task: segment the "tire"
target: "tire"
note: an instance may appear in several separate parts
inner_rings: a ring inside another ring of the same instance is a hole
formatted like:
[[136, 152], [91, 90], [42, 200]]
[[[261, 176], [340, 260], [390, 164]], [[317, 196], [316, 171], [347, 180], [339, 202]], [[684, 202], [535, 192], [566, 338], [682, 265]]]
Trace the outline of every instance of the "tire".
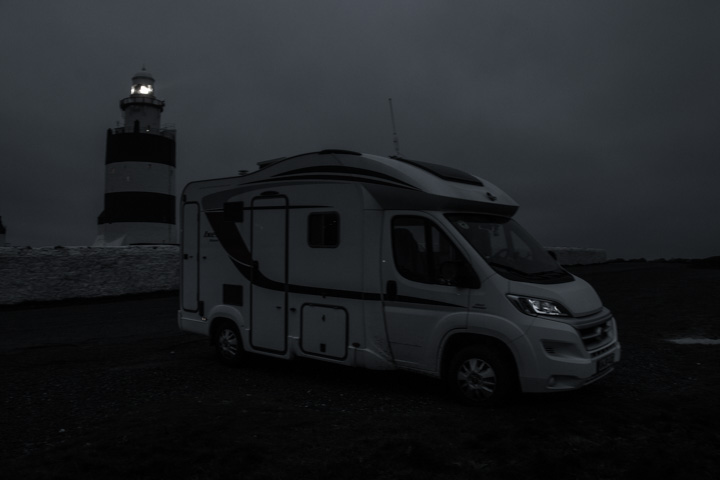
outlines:
[[242, 340], [238, 328], [233, 322], [228, 321], [224, 321], [215, 331], [213, 341], [218, 359], [223, 363], [227, 365], [234, 366], [241, 364], [244, 352], [242, 344]]
[[475, 345], [461, 349], [453, 356], [445, 373], [445, 379], [451, 394], [462, 403], [472, 406], [499, 406], [509, 402], [518, 392], [518, 382], [516, 370], [513, 362], [509, 355], [491, 345]]

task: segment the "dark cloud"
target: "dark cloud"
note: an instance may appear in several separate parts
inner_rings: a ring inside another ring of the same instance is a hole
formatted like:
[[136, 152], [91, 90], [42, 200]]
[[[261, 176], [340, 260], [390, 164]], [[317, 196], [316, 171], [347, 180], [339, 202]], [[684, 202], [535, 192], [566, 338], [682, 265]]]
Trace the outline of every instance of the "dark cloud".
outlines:
[[0, 81], [0, 157], [0, 211], [11, 243], [23, 245], [90, 244], [94, 240], [96, 216], [102, 211], [105, 130], [120, 120], [118, 101], [129, 93], [130, 77], [144, 65], [156, 76], [157, 96], [168, 103], [162, 119], [178, 128], [178, 193], [187, 181], [253, 169], [256, 161], [330, 147], [390, 155], [393, 148], [387, 97], [393, 97], [402, 153], [409, 157], [447, 164], [473, 172], [505, 188], [521, 205], [519, 219], [546, 244], [605, 248], [611, 257], [699, 257], [719, 254], [720, 224], [712, 217], [720, 202], [713, 178], [718, 178], [720, 154], [720, 65], [715, 59], [720, 33], [715, 25], [720, 9], [716, 2], [546, 2], [322, 1], [104, 2], [82, 1], [44, 2], [12, 0], [0, 4], [0, 65], [4, 66]]

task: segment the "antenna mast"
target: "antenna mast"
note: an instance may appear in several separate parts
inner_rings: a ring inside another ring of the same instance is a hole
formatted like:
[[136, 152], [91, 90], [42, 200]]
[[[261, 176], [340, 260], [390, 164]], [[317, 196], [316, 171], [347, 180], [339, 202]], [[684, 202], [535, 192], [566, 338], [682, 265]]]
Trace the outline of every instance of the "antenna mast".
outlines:
[[399, 149], [399, 142], [397, 133], [396, 128], [393, 106], [392, 102], [392, 98], [388, 98], [392, 125], [393, 133], [393, 141], [395, 149], [395, 156], [401, 157]]

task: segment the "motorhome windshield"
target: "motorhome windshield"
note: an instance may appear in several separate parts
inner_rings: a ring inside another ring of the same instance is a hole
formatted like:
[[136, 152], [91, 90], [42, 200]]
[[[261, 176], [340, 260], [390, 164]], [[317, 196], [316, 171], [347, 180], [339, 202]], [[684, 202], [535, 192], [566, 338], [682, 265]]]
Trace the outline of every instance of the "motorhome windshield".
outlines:
[[539, 243], [516, 222], [509, 218], [478, 214], [459, 213], [445, 215], [456, 229], [497, 273], [510, 280], [537, 283], [560, 283], [572, 281], [573, 277], [558, 265], [556, 261]]

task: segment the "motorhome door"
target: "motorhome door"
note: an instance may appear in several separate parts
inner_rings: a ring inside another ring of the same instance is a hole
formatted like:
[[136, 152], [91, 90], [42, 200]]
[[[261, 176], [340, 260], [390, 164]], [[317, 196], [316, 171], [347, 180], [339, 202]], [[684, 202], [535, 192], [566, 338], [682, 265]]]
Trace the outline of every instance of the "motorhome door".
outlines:
[[182, 225], [182, 296], [182, 308], [187, 311], [195, 312], [198, 311], [198, 265], [199, 231], [198, 227], [199, 223], [199, 206], [196, 202], [183, 204]]
[[432, 336], [444, 327], [461, 328], [466, 326], [470, 290], [454, 285], [453, 275], [465, 261], [463, 254], [452, 241], [431, 218], [411, 212], [386, 212], [384, 232], [390, 232], [383, 239], [383, 265], [384, 299], [383, 304], [388, 337], [395, 361], [399, 364], [419, 368], [425, 368], [434, 361], [436, 352], [430, 348], [439, 341]]
[[275, 195], [257, 197], [252, 201], [251, 208], [252, 223], [251, 242], [252, 257], [254, 261], [251, 290], [251, 329], [250, 342], [254, 348], [278, 353], [286, 351], [287, 331], [287, 237], [288, 203], [287, 197]]

